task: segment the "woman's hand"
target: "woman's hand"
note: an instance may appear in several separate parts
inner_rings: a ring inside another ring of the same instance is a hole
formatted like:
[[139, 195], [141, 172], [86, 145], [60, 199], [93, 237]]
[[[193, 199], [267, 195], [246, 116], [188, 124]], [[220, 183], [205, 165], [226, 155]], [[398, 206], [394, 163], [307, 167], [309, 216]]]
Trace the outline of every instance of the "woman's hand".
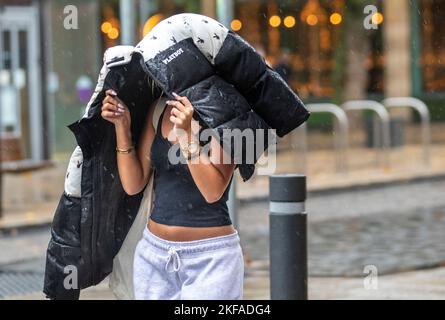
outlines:
[[[179, 138], [185, 134], [189, 135], [195, 132], [195, 127], [193, 119], [194, 108], [190, 102], [187, 97], [182, 97], [174, 93], [173, 94], [177, 100], [171, 101], [172, 100], [166, 101], [168, 105], [172, 106], [170, 120], [174, 125], [175, 134]], [[199, 131], [199, 125], [198, 128]]]
[[117, 130], [119, 128], [129, 130], [131, 125], [131, 118], [129, 110], [125, 104], [117, 97], [116, 93], [112, 90], [107, 90], [105, 99], [103, 101], [102, 108], [102, 112], [101, 114], [104, 119], [114, 124]]

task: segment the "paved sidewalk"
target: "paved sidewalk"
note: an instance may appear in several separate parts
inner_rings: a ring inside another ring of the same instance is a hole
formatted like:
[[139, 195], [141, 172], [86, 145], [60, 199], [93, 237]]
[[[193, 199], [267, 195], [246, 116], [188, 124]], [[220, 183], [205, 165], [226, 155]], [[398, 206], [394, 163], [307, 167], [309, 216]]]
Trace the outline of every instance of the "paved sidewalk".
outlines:
[[0, 230], [12, 231], [18, 229], [37, 227], [42, 225], [46, 225], [51, 222], [57, 205], [57, 201], [51, 200], [52, 201], [36, 203], [22, 208], [18, 208], [14, 210], [7, 210], [4, 214], [3, 218], [0, 218]]
[[[422, 148], [418, 145], [410, 145], [400, 149], [390, 150], [389, 159], [390, 166], [377, 165], [377, 152], [370, 149], [353, 149], [348, 152], [348, 169], [345, 173], [336, 171], [335, 152], [330, 150], [311, 151], [306, 158], [307, 168], [302, 165], [304, 158], [296, 152], [286, 151], [279, 154], [277, 160], [277, 168], [276, 173], [305, 173], [308, 177], [308, 191], [319, 191], [342, 188], [355, 188], [359, 186], [368, 186], [374, 184], [385, 184], [397, 182], [405, 182], [412, 179], [427, 178], [438, 176], [445, 176], [445, 145], [433, 145], [431, 151], [431, 162], [429, 167], [425, 166], [422, 160]], [[248, 199], [254, 197], [268, 197], [268, 176], [255, 176], [254, 178], [244, 183], [239, 179], [238, 195], [240, 199]]]
[[[308, 176], [308, 191], [315, 191], [331, 190], [338, 188], [353, 188], [375, 184], [384, 184], [430, 177], [445, 176], [445, 145], [434, 145], [431, 151], [431, 164], [428, 168], [422, 164], [421, 157], [422, 153], [420, 145], [409, 145], [402, 149], [395, 149], [390, 152], [390, 167], [376, 166], [376, 151], [368, 149], [355, 149], [349, 151], [349, 170], [345, 173], [335, 172], [335, 154], [333, 150], [312, 151], [308, 153], [306, 160], [307, 170], [302, 167], [303, 158], [294, 150], [281, 151], [277, 156], [277, 168], [276, 173], [299, 173], [306, 172]], [[64, 186], [64, 180], [67, 164], [66, 156], [62, 157], [66, 160], [59, 160], [55, 168], [19, 175], [5, 174], [3, 183], [4, 189], [2, 202], [3, 216], [0, 220], [0, 230], [11, 229], [50, 223]], [[238, 180], [237, 195], [240, 200], [264, 199], [268, 198], [268, 176], [256, 176], [244, 183], [238, 174]]]
[[[341, 300], [345, 299], [364, 300], [378, 299], [431, 300], [440, 300], [445, 299], [445, 267], [433, 269], [409, 272], [383, 276], [379, 276], [377, 282], [377, 289], [365, 289], [364, 282], [364, 278], [345, 278], [333, 277], [323, 278], [313, 277], [309, 279], [309, 300]], [[270, 299], [268, 274], [267, 270], [263, 270], [261, 262], [257, 269], [248, 266], [245, 278], [244, 291], [244, 300]], [[81, 299], [86, 300], [114, 300], [115, 298], [111, 291], [109, 290], [107, 280], [99, 285], [83, 291], [81, 295]], [[39, 300], [44, 298], [43, 293], [34, 294], [9, 298], [12, 299]]]

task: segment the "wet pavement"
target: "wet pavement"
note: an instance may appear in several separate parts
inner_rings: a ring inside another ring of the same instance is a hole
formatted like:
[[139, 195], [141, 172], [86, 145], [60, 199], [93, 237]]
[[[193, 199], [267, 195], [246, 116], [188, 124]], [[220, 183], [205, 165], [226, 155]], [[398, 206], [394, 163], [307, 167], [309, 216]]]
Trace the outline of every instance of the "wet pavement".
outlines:
[[[364, 265], [376, 266], [380, 274], [445, 265], [445, 189], [445, 180], [408, 184], [401, 184], [383, 188], [351, 191], [338, 193], [312, 194], [307, 201], [308, 229], [309, 272], [313, 276], [363, 276]], [[249, 204], [245, 207], [241, 207], [240, 222], [240, 234], [245, 255], [253, 261], [265, 261], [263, 269], [266, 269], [269, 254], [268, 237], [268, 202], [262, 201]]]
[[0, 235], [0, 299], [10, 296], [19, 296], [42, 291], [45, 261], [46, 248], [50, 237], [49, 227], [36, 228], [37, 229]]
[[[338, 193], [310, 194], [307, 204], [309, 227], [309, 272], [312, 277], [356, 277], [355, 282], [350, 278], [352, 286], [362, 283], [364, 265], [373, 265], [377, 267], [379, 275], [421, 268], [445, 265], [445, 198], [443, 194], [445, 187], [445, 181], [432, 181], [374, 189]], [[17, 233], [0, 235], [0, 297], [11, 296], [22, 296], [42, 287], [45, 251], [49, 236], [49, 227], [41, 227], [33, 230], [27, 230]], [[239, 228], [243, 249], [246, 259], [246, 298], [268, 298], [268, 207], [267, 201], [246, 202], [240, 207]], [[91, 297], [113, 297], [104, 289], [91, 289]], [[333, 286], [332, 282], [321, 280], [316, 281], [316, 292], [323, 293], [322, 285]], [[344, 283], [339, 278], [335, 278], [338, 283]]]
[[416, 269], [434, 267], [445, 265], [445, 207], [441, 208], [418, 210], [408, 213], [383, 213], [370, 216], [354, 217], [350, 219], [338, 219], [311, 224], [309, 230], [309, 266], [310, 274], [314, 276], [362, 276], [364, 267], [368, 265], [375, 266], [380, 274], [392, 273]]

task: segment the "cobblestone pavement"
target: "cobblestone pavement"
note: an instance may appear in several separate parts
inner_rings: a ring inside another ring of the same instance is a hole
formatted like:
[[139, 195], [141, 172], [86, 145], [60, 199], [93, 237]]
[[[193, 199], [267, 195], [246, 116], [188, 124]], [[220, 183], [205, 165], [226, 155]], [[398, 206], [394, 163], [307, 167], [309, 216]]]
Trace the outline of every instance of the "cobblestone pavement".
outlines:
[[[307, 202], [307, 208], [309, 225], [308, 236], [310, 274], [314, 276], [362, 275], [363, 267], [370, 264], [378, 267], [380, 273], [385, 273], [439, 265], [445, 261], [445, 200], [443, 196], [445, 189], [445, 180], [440, 181], [424, 182], [374, 189], [327, 194], [317, 194], [310, 196]], [[260, 201], [241, 207], [240, 222], [240, 232], [245, 256], [254, 261], [268, 261], [268, 202]]]

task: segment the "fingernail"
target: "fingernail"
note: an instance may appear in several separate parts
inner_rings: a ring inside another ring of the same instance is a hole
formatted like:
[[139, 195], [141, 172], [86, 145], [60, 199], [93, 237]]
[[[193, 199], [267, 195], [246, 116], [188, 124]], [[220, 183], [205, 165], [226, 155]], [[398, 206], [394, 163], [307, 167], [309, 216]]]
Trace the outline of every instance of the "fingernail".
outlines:
[[125, 108], [123, 107], [122, 104], [119, 103], [118, 106], [118, 108], [123, 109]]
[[120, 108], [118, 108], [118, 110], [119, 112], [124, 113], [124, 109]]
[[115, 96], [118, 94], [113, 90], [111, 90], [111, 94]]
[[179, 95], [177, 93], [173, 92], [172, 93], [175, 97], [179, 97]]
[[114, 113], [115, 116], [118, 116], [121, 115], [117, 112]]

